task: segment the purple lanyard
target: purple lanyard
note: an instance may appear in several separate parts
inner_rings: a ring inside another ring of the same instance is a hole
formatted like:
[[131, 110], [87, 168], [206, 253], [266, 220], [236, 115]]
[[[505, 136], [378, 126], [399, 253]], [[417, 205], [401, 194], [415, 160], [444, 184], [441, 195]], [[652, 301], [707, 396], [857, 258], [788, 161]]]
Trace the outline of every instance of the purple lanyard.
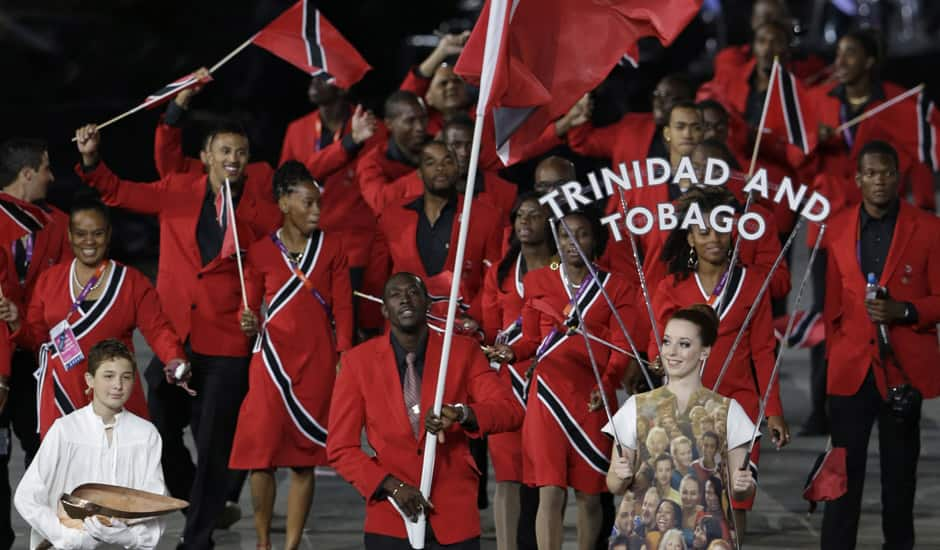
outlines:
[[86, 283], [73, 303], [66, 318], [67, 319], [76, 311], [85, 300], [92, 289], [98, 282], [109, 262], [105, 261], [99, 265], [96, 271]]
[[729, 264], [729, 268], [725, 271], [717, 284], [713, 290], [711, 296], [708, 300], [708, 305], [713, 305], [721, 294], [728, 280], [729, 274], [731, 271], [731, 267]]
[[[34, 247], [34, 236], [31, 232], [20, 239], [23, 243], [25, 256], [24, 265], [29, 267], [33, 255]], [[13, 253], [15, 258], [16, 252], [16, 241], [14, 241], [12, 245]]]
[[335, 323], [331, 308], [325, 300], [301, 270], [298, 265], [291, 257], [287, 248], [278, 236], [277, 237], [276, 231], [271, 233], [271, 239], [278, 247], [290, 264], [293, 272], [301, 281], [303, 285], [310, 290], [313, 295], [325, 310], [332, 325]]
[[[536, 352], [536, 357], [537, 359], [541, 357], [553, 343], [559, 332], [558, 327], [553, 327], [552, 331], [545, 337]], [[570, 300], [569, 305], [570, 307], [574, 308], [575, 304], [579, 302], [581, 298], [593, 281], [592, 275], [589, 273], [582, 282], [575, 296]], [[572, 312], [577, 311], [573, 309]]]
[[[855, 138], [852, 127], [848, 127], [842, 130], [843, 137], [849, 149], [853, 147]], [[845, 123], [848, 119], [848, 112], [847, 108], [845, 104], [840, 104], [840, 123]]]

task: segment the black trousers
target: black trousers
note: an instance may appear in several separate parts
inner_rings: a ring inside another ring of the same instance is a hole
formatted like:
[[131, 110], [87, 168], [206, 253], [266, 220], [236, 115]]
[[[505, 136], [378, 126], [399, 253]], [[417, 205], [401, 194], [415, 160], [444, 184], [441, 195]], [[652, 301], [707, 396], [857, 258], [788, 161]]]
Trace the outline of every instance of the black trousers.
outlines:
[[15, 434], [25, 454], [24, 467], [28, 467], [39, 447], [40, 440], [37, 428], [36, 381], [32, 374], [38, 367], [35, 356], [32, 352], [17, 349], [11, 357], [11, 365], [10, 390], [5, 408], [0, 416], [0, 549], [9, 550], [13, 545], [15, 539], [11, 524], [11, 512], [12, 494], [9, 476], [9, 462], [12, 449], [12, 435]]
[[[383, 535], [368, 533], [364, 533], [364, 546], [366, 550], [413, 550], [407, 539], [401, 539]], [[448, 545], [442, 545], [438, 543], [429, 536], [425, 546], [427, 550], [480, 550], [480, 541], [479, 537], [474, 538]], [[430, 535], [430, 528], [427, 533]]]
[[833, 446], [846, 447], [848, 485], [846, 494], [840, 498], [826, 503], [821, 538], [821, 548], [827, 550], [855, 549], [866, 468], [868, 443], [873, 425], [878, 421], [882, 493], [882, 528], [885, 541], [883, 548], [887, 550], [906, 550], [914, 548], [913, 510], [917, 467], [920, 451], [920, 408], [911, 419], [898, 420], [884, 404], [875, 384], [873, 373], [870, 371], [858, 392], [851, 396], [829, 396], [830, 426]]
[[[150, 384], [149, 405], [152, 420], [163, 438], [163, 468], [168, 488], [173, 496], [188, 499], [190, 503], [183, 535], [183, 548], [212, 548], [211, 534], [227, 500], [232, 500], [234, 487], [240, 488], [245, 473], [230, 471], [228, 466], [239, 410], [247, 390], [249, 357], [232, 357], [210, 356], [192, 353], [193, 377], [189, 385], [198, 393], [192, 398], [179, 388], [163, 380], [162, 366], [157, 362], [151, 364], [146, 375]], [[198, 460], [195, 466], [182, 438], [183, 429], [189, 423], [195, 440]]]
[[[818, 428], [824, 431], [829, 428], [826, 416], [826, 377], [825, 340], [810, 349], [811, 376], [810, 385], [811, 409], [808, 424], [816, 424], [812, 428]], [[825, 296], [825, 282], [827, 259], [827, 250], [820, 249], [812, 267], [811, 274], [813, 290], [813, 303], [810, 314], [823, 311]]]

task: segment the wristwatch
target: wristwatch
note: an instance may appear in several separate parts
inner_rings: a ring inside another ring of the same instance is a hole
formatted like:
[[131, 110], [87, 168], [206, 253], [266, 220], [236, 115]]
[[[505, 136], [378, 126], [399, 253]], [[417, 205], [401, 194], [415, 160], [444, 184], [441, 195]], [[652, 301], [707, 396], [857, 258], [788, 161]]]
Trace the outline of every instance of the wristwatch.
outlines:
[[452, 405], [452, 407], [458, 410], [458, 414], [457, 423], [462, 425], [467, 420], [469, 415], [466, 405], [461, 403], [457, 403]]

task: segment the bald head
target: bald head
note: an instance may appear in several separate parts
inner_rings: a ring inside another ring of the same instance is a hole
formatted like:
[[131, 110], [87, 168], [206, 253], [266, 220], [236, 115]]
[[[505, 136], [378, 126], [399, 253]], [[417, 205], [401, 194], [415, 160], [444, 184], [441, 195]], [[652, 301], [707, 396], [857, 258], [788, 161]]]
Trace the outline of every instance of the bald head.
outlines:
[[568, 159], [558, 156], [550, 156], [539, 163], [535, 170], [535, 179], [534, 188], [536, 192], [541, 195], [547, 193], [559, 184], [576, 180], [577, 176], [574, 164]]

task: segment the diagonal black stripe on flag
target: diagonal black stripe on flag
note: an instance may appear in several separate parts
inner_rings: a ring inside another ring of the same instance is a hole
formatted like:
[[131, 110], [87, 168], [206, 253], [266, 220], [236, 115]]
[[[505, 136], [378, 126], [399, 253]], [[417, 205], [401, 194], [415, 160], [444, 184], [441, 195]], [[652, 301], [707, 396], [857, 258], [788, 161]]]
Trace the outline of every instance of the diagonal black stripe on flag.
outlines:
[[796, 97], [796, 93], [792, 79], [792, 75], [788, 72], [781, 70], [780, 78], [781, 92], [783, 103], [784, 114], [790, 141], [794, 145], [798, 146], [803, 152], [808, 152], [805, 136], [806, 134], [799, 111], [800, 107]]
[[920, 141], [920, 152], [921, 160], [935, 172], [937, 168], [934, 164], [933, 153], [933, 137], [929, 117], [931, 105], [930, 101], [925, 93], [921, 92], [918, 96], [917, 112]]
[[319, 26], [319, 12], [315, 7], [311, 6], [309, 0], [304, 0], [303, 17], [303, 35], [307, 48], [308, 64], [321, 69], [321, 71], [326, 72], [326, 58], [321, 45]]

